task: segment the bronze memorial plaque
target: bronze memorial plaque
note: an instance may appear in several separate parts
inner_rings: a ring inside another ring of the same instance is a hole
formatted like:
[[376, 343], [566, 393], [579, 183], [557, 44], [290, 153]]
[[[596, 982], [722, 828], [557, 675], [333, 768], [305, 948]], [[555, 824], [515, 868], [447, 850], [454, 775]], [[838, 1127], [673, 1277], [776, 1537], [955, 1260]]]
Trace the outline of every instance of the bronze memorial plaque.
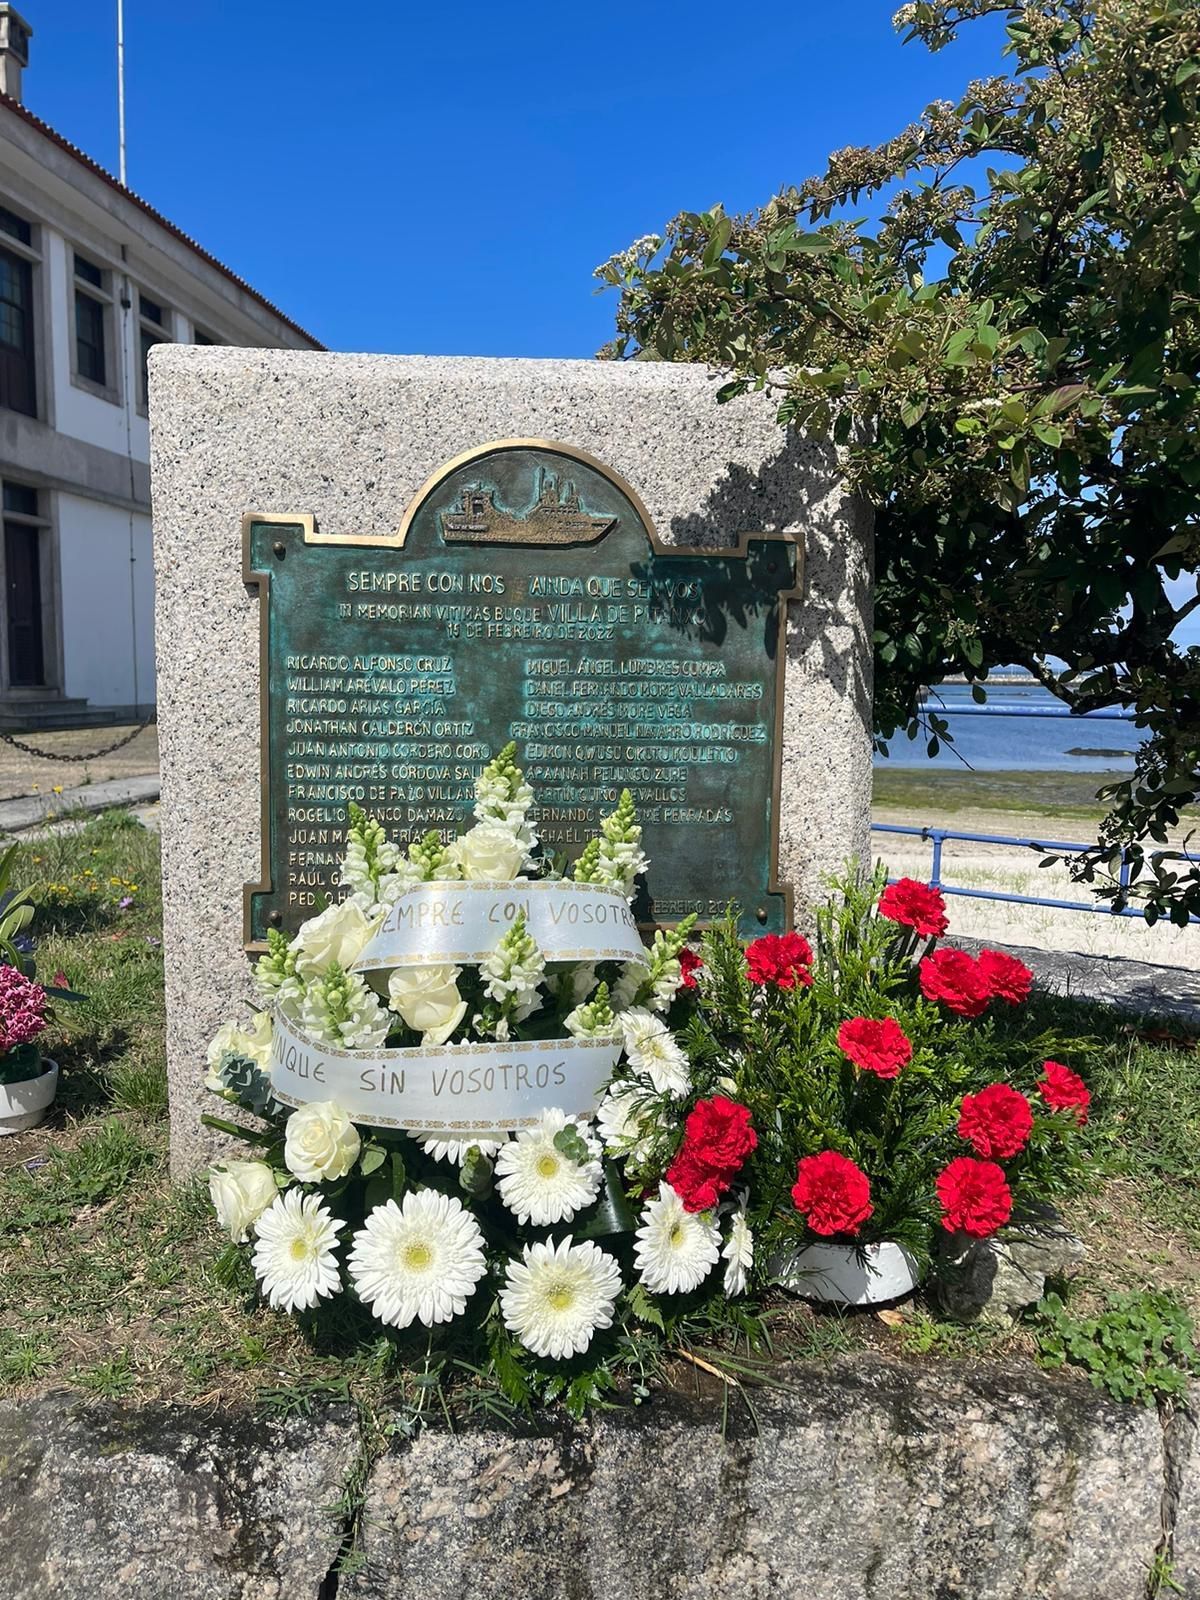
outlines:
[[720, 916], [732, 898], [747, 933], [790, 926], [790, 892], [777, 880], [785, 603], [799, 592], [799, 548], [789, 535], [742, 535], [734, 548], [704, 551], [661, 544], [633, 490], [599, 462], [569, 447], [520, 439], [488, 445], [452, 461], [419, 491], [395, 535], [368, 537], [318, 530], [311, 516], [250, 513], [244, 520], [244, 577], [261, 598], [262, 880], [246, 888], [246, 943], [258, 948], [270, 926], [292, 931], [334, 893], [349, 800], [356, 800], [402, 842], [433, 827], [449, 835], [470, 824], [474, 777], [510, 737], [536, 794], [539, 831], [547, 852], [576, 856], [627, 786], [636, 800], [651, 868], [635, 911], [646, 925]]

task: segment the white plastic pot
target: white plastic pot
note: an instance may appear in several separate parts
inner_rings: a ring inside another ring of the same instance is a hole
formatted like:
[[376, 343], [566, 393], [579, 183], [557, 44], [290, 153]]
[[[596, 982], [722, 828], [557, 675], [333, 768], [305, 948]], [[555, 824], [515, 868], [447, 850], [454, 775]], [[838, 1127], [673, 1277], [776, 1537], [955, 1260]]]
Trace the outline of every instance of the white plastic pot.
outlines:
[[41, 1124], [56, 1095], [59, 1073], [57, 1062], [43, 1059], [43, 1071], [37, 1077], [12, 1083], [0, 1083], [0, 1137], [19, 1133]]
[[846, 1306], [877, 1305], [903, 1298], [916, 1288], [920, 1274], [914, 1257], [901, 1245], [888, 1241], [859, 1247], [833, 1242], [808, 1244], [778, 1251], [770, 1262], [771, 1279], [801, 1297]]

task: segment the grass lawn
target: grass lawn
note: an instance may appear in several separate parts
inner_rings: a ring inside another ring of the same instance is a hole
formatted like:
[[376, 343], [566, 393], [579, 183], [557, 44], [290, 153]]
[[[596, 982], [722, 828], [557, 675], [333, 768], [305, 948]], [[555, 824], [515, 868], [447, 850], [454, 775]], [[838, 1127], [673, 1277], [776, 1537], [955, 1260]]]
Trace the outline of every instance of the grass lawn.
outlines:
[[[312, 1340], [293, 1319], [261, 1308], [244, 1265], [225, 1249], [202, 1183], [174, 1189], [168, 1180], [158, 840], [125, 814], [111, 813], [78, 831], [26, 844], [17, 880], [51, 884], [34, 926], [42, 975], [61, 969], [90, 1002], [67, 1011], [50, 1047], [64, 1070], [59, 1101], [47, 1126], [0, 1143], [0, 1392], [18, 1393], [64, 1383], [94, 1396], [210, 1402], [253, 1398], [280, 1409], [303, 1407], [315, 1398], [351, 1393], [368, 1404], [392, 1397], [404, 1384], [396, 1347], [383, 1335], [356, 1344], [330, 1317]], [[1072, 1302], [1086, 1309], [1112, 1288], [1169, 1287], [1200, 1313], [1200, 1060], [1189, 1040], [1146, 1037], [1140, 1026], [1099, 1008], [1039, 999], [1048, 1023], [1100, 1041], [1090, 1075], [1095, 1104], [1088, 1138], [1104, 1175], [1093, 1192], [1068, 1201], [1066, 1215], [1089, 1244], [1089, 1262], [1072, 1290]], [[790, 1301], [780, 1318], [782, 1350], [814, 1356], [867, 1344], [918, 1354], [1008, 1355], [1033, 1349], [1028, 1330], [1002, 1335], [951, 1326], [918, 1307], [889, 1322], [870, 1315], [816, 1314]], [[424, 1336], [409, 1348], [420, 1366]]]
[[924, 822], [943, 824], [964, 812], [997, 811], [1095, 823], [1105, 814], [1105, 807], [1096, 800], [1097, 789], [1121, 776], [1117, 772], [1065, 773], [1050, 771], [974, 771], [959, 767], [937, 768], [930, 766], [918, 769], [875, 766], [872, 799], [876, 811], [921, 812]]

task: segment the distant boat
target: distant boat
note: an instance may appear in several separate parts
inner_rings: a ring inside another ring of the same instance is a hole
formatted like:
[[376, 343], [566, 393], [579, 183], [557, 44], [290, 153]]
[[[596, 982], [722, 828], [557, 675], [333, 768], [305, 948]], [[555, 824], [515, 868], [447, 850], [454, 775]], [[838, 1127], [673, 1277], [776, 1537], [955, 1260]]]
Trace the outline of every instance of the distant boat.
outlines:
[[567, 479], [560, 489], [558, 479], [539, 466], [535, 478], [535, 503], [524, 513], [515, 512], [498, 503], [496, 486], [485, 484], [469, 485], [461, 490], [459, 505], [440, 514], [443, 536], [449, 541], [536, 543], [558, 545], [589, 542], [602, 536], [617, 520], [611, 515], [592, 515], [584, 509], [574, 483]]

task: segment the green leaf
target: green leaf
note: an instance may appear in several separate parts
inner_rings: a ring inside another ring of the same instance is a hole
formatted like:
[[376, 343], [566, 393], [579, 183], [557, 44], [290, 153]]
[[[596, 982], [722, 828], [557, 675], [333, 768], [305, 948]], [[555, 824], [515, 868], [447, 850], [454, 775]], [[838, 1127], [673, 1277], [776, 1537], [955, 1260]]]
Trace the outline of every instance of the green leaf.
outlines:
[[631, 1314], [639, 1321], [655, 1327], [665, 1334], [665, 1321], [657, 1304], [641, 1284], [635, 1283], [628, 1289], [626, 1298]]
[[368, 1176], [378, 1170], [387, 1159], [387, 1151], [381, 1146], [377, 1144], [367, 1144], [364, 1148], [359, 1161], [360, 1171], [364, 1176]]

